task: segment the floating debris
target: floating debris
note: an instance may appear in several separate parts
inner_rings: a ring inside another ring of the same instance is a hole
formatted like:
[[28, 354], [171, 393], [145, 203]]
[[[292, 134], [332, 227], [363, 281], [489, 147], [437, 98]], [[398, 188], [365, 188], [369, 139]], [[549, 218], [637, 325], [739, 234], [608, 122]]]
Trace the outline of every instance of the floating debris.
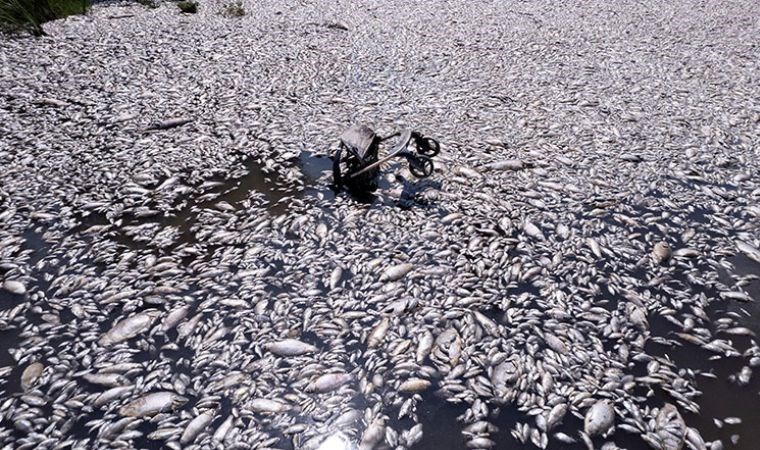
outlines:
[[[208, 0], [191, 19], [172, 8], [96, 2], [88, 16], [47, 22], [45, 39], [0, 37], [0, 431], [0, 448], [146, 448], [415, 449], [587, 448], [748, 450], [756, 448], [760, 355], [760, 177], [757, 76], [758, 8], [749, 0], [686, 8], [676, 2], [616, 2], [614, 8], [587, 0], [560, 8], [552, 2], [268, 2], [244, 2], [249, 16], [234, 20], [219, 14], [225, 2]], [[406, 161], [385, 161], [374, 194], [361, 199], [330, 188], [335, 139], [348, 125], [369, 120], [380, 136], [408, 128], [441, 139], [442, 150], [427, 178], [417, 178]]]

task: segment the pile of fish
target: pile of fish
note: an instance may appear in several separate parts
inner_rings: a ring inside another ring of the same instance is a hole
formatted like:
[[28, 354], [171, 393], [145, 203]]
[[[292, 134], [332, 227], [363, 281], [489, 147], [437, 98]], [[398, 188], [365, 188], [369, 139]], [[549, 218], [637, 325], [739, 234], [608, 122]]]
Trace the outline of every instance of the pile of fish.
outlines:
[[[225, 1], [202, 1], [197, 15], [182, 15], [172, 2], [153, 9], [130, 3], [97, 4], [89, 15], [46, 24], [47, 38], [0, 37], [0, 434], [0, 447], [19, 449], [151, 448], [300, 449], [552, 448], [689, 450], [751, 449], [760, 436], [751, 421], [758, 402], [760, 266], [760, 86], [757, 82], [760, 11], [753, 2], [548, 2], [267, 1], [245, 2], [246, 17], [223, 15]], [[441, 141], [433, 177], [418, 181], [394, 162], [370, 202], [329, 190], [329, 159], [342, 129], [364, 121], [383, 134], [407, 126]], [[456, 411], [455, 425], [430, 423], [431, 407]]]

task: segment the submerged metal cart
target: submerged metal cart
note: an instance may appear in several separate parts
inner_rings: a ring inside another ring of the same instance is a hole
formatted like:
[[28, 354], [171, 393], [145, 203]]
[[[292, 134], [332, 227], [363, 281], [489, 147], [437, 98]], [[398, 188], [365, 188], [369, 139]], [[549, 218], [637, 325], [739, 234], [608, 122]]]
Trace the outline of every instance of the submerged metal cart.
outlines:
[[[409, 164], [409, 170], [415, 177], [422, 178], [430, 177], [434, 169], [432, 158], [440, 152], [440, 145], [436, 140], [411, 130], [404, 130], [383, 138], [379, 137], [371, 128], [363, 125], [354, 125], [341, 135], [341, 145], [333, 157], [333, 182], [339, 188], [343, 186], [354, 192], [371, 192], [377, 189], [377, 179], [381, 165], [395, 157], [405, 158]], [[387, 155], [380, 159], [378, 154], [381, 143], [397, 137], [399, 139]], [[415, 151], [409, 150], [410, 144], [414, 144]]]

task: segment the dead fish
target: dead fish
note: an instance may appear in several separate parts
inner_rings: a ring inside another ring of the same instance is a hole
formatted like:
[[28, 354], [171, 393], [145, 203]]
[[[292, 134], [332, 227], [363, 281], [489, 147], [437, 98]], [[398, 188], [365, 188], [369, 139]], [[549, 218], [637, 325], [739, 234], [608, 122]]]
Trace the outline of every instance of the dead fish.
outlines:
[[189, 305], [185, 305], [176, 308], [171, 311], [164, 319], [161, 324], [162, 331], [167, 331], [173, 328], [179, 324], [188, 314], [191, 308]]
[[645, 331], [649, 329], [649, 325], [645, 309], [634, 305], [631, 305], [629, 309], [629, 318], [632, 324], [642, 331]]
[[567, 240], [570, 236], [571, 232], [570, 228], [566, 225], [562, 223], [561, 223], [556, 227], [557, 234], [561, 239]]
[[418, 345], [415, 356], [417, 363], [421, 364], [427, 357], [430, 353], [433, 347], [434, 343], [434, 337], [429, 330], [425, 330], [422, 334], [419, 339]]
[[20, 400], [24, 403], [31, 406], [38, 407], [45, 406], [49, 401], [44, 397], [40, 395], [32, 394], [25, 394], [20, 396]]
[[189, 422], [182, 433], [182, 435], [179, 439], [180, 444], [185, 445], [194, 443], [199, 434], [201, 434], [209, 425], [214, 419], [214, 414], [207, 410], [206, 412], [199, 414]]
[[177, 326], [177, 334], [179, 341], [183, 340], [192, 334], [198, 325], [201, 321], [203, 317], [203, 313], [198, 313], [188, 320], [181, 323]]
[[423, 429], [422, 424], [418, 423], [405, 433], [405, 437], [404, 442], [406, 448], [413, 448], [416, 444], [422, 440], [423, 436]]
[[123, 416], [134, 417], [141, 417], [152, 416], [159, 413], [176, 409], [183, 405], [187, 402], [187, 398], [168, 391], [161, 391], [148, 394], [136, 399], [119, 409], [119, 414]]
[[378, 323], [371, 331], [367, 339], [367, 344], [369, 348], [377, 347], [383, 340], [389, 328], [390, 324], [390, 319], [384, 316]]
[[563, 354], [567, 353], [568, 349], [565, 343], [553, 334], [545, 333], [544, 339], [548, 347], [558, 353]]
[[689, 248], [681, 248], [676, 250], [672, 254], [673, 256], [679, 258], [695, 258], [700, 256], [701, 252], [695, 249]]
[[336, 288], [339, 284], [342, 278], [343, 274], [343, 270], [340, 266], [336, 266], [333, 270], [330, 277], [329, 285], [331, 290]]
[[25, 368], [21, 375], [21, 386], [23, 390], [27, 390], [34, 385], [39, 378], [43, 372], [44, 368], [43, 364], [36, 362], [31, 364]]
[[359, 446], [359, 450], [372, 450], [381, 442], [385, 435], [385, 423], [380, 419], [374, 419], [367, 428], [362, 435]]
[[[167, 428], [159, 428], [152, 432], [147, 435], [147, 439], [151, 440], [155, 440], [166, 441], [174, 438], [179, 435], [183, 432], [183, 428], [173, 427]], [[167, 447], [173, 448], [167, 444]]]
[[737, 240], [735, 243], [737, 248], [748, 257], [756, 262], [760, 263], [760, 250], [750, 244], [746, 242]]
[[343, 21], [339, 20], [340, 21], [332, 22], [328, 22], [326, 25], [327, 28], [330, 28], [345, 31], [350, 31], [351, 29], [350, 25]]
[[615, 414], [614, 410], [608, 400], [600, 400], [590, 407], [585, 416], [584, 423], [584, 430], [586, 434], [592, 437], [606, 434], [614, 425]]
[[748, 294], [740, 291], [721, 291], [719, 294], [722, 298], [744, 302], [751, 302], [754, 300]]
[[672, 252], [671, 248], [667, 242], [661, 241], [656, 243], [653, 249], [652, 254], [653, 261], [657, 264], [664, 264], [668, 262], [672, 256]]
[[131, 386], [121, 386], [119, 387], [115, 387], [107, 390], [98, 395], [92, 402], [93, 406], [102, 406], [109, 403], [114, 400], [122, 398], [130, 394], [134, 388]]
[[624, 161], [631, 162], [640, 162], [643, 160], [637, 155], [636, 155], [628, 153], [625, 153], [621, 155], [620, 154], [619, 158]]
[[253, 411], [261, 413], [278, 413], [290, 410], [290, 406], [281, 402], [264, 398], [257, 398], [251, 400], [249, 404], [250, 407]]
[[486, 421], [482, 420], [464, 427], [462, 431], [463, 434], [474, 436], [481, 434], [488, 434], [498, 432], [498, 427]]
[[754, 337], [755, 335], [754, 331], [750, 330], [749, 328], [743, 327], [734, 327], [720, 331], [727, 334], [729, 334], [741, 336], [747, 336]]
[[69, 103], [65, 101], [53, 98], [47, 97], [43, 97], [38, 100], [38, 103], [43, 105], [59, 107], [64, 107], [69, 106]]
[[743, 366], [739, 373], [735, 376], [735, 380], [739, 386], [746, 386], [750, 382], [752, 375], [752, 369], [747, 366]]
[[104, 335], [99, 340], [100, 345], [106, 346], [110, 346], [133, 338], [147, 330], [151, 325], [159, 313], [154, 310], [152, 311], [146, 311], [129, 317], [122, 320], [115, 325]]
[[100, 374], [98, 373], [94, 374], [90, 373], [82, 376], [83, 379], [89, 383], [99, 385], [110, 387], [116, 387], [122, 385], [127, 381], [121, 374], [115, 373], [108, 373]]
[[587, 244], [592, 251], [593, 254], [598, 258], [602, 258], [602, 254], [600, 245], [598, 243], [595, 239], [591, 238], [587, 238], [586, 241]]
[[323, 240], [327, 238], [329, 233], [329, 230], [326, 223], [322, 222], [320, 222], [317, 226], [315, 230], [315, 234]]
[[655, 427], [656, 433], [659, 439], [662, 450], [681, 450], [683, 446], [686, 430], [686, 426], [676, 407], [670, 403], [666, 403], [660, 410], [655, 420]]
[[457, 212], [453, 212], [445, 216], [441, 219], [441, 223], [444, 224], [449, 224], [463, 217], [463, 214]]
[[526, 220], [523, 224], [523, 231], [529, 236], [535, 239], [542, 241], [546, 239], [544, 235], [538, 227], [530, 221]]
[[474, 169], [468, 167], [461, 166], [454, 168], [454, 173], [464, 176], [471, 179], [481, 179], [482, 175]]
[[413, 265], [408, 263], [403, 263], [387, 268], [380, 278], [380, 281], [396, 281], [404, 277], [413, 269]]
[[155, 122], [147, 127], [146, 130], [164, 130], [173, 128], [181, 126], [192, 122], [192, 119], [186, 118], [174, 118], [156, 122]]
[[483, 166], [485, 170], [490, 170], [498, 171], [507, 170], [516, 171], [521, 170], [525, 168], [525, 164], [521, 160], [515, 159], [507, 159], [490, 163]]
[[[688, 448], [692, 450], [707, 450], [707, 446], [698, 430], [690, 427], [687, 427], [685, 438], [686, 443]], [[718, 450], [718, 447], [711, 447], [711, 450]]]
[[305, 354], [318, 352], [318, 349], [314, 346], [295, 339], [286, 339], [281, 341], [270, 343], [265, 345], [265, 348], [269, 351], [279, 356], [297, 356]]
[[467, 442], [466, 447], [472, 449], [485, 449], [494, 447], [496, 444], [494, 441], [485, 437], [478, 437]]
[[568, 410], [568, 406], [564, 402], [554, 406], [550, 411], [546, 420], [546, 432], [550, 431], [558, 425], [562, 423], [562, 421]]
[[228, 434], [232, 428], [234, 423], [234, 415], [229, 415], [216, 430], [212, 436], [212, 440], [218, 442], [223, 442]]
[[430, 387], [431, 383], [427, 380], [419, 378], [410, 378], [402, 383], [398, 388], [398, 391], [406, 393], [418, 393], [424, 391]]
[[226, 201], [221, 201], [215, 204], [215, 206], [221, 210], [231, 212], [229, 211], [234, 211], [237, 209]]
[[493, 336], [499, 336], [499, 328], [497, 324], [492, 320], [480, 312], [478, 311], [473, 311], [473, 314], [476, 320], [483, 328], [488, 333]]
[[574, 444], [578, 441], [575, 439], [568, 435], [562, 432], [558, 432], [554, 434], [554, 438], [563, 443], [568, 444]]
[[26, 289], [25, 285], [21, 282], [16, 280], [4, 280], [3, 287], [5, 290], [17, 295], [22, 295], [26, 293]]
[[329, 373], [319, 377], [306, 387], [307, 392], [316, 392], [323, 393], [332, 391], [352, 381], [354, 377], [350, 374], [344, 373]]

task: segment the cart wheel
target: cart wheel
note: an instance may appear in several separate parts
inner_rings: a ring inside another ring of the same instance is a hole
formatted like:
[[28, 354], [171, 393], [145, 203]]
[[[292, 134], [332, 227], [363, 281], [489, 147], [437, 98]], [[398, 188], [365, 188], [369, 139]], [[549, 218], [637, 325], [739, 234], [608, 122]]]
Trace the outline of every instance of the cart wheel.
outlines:
[[430, 157], [434, 157], [440, 153], [440, 146], [438, 142], [433, 138], [425, 137], [417, 140], [418, 153]]
[[343, 181], [342, 176], [340, 164], [341, 164], [342, 153], [343, 147], [342, 149], [342, 145], [335, 153], [333, 157], [333, 182], [334, 186], [339, 187], [343, 186]]
[[418, 178], [425, 178], [429, 177], [432, 173], [434, 169], [433, 161], [430, 157], [423, 155], [419, 155], [408, 159], [409, 165], [409, 169], [412, 174]]

